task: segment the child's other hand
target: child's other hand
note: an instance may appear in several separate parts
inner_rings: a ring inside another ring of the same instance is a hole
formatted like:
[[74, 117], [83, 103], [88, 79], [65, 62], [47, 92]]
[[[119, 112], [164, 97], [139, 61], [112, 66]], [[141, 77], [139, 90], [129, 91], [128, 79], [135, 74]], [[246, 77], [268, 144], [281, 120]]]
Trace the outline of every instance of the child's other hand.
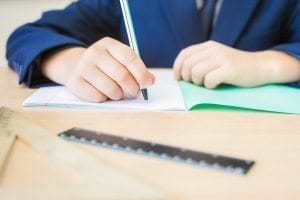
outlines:
[[300, 62], [296, 59], [280, 51], [272, 51], [248, 52], [235, 49], [213, 41], [209, 41], [201, 44], [191, 46], [181, 51], [174, 64], [174, 68], [175, 78], [178, 80], [182, 79], [188, 82], [192, 82], [198, 85], [202, 85], [208, 88], [215, 88], [221, 84], [229, 84], [242, 87], [253, 87], [269, 83], [286, 83], [300, 80]]
[[43, 72], [47, 77], [56, 82], [65, 85], [77, 96], [85, 100], [92, 102], [103, 102], [109, 99], [114, 100], [119, 100], [123, 98], [126, 91], [130, 96], [135, 97], [139, 94], [140, 87], [145, 88], [153, 84], [154, 80], [154, 76], [147, 70], [145, 65], [142, 61], [131, 48], [111, 38], [104, 38], [87, 49], [76, 47], [64, 50], [48, 58], [43, 65]]

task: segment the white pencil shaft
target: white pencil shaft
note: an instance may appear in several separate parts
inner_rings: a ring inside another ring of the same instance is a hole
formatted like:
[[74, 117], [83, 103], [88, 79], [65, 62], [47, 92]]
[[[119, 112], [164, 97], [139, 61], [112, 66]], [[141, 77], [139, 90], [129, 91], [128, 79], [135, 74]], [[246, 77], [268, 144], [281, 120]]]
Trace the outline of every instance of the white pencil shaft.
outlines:
[[129, 44], [138, 55], [140, 56], [140, 53], [138, 47], [135, 33], [133, 24], [130, 10], [128, 2], [128, 0], [120, 0], [120, 3], [122, 11], [124, 21], [126, 30], [127, 32], [129, 43]]

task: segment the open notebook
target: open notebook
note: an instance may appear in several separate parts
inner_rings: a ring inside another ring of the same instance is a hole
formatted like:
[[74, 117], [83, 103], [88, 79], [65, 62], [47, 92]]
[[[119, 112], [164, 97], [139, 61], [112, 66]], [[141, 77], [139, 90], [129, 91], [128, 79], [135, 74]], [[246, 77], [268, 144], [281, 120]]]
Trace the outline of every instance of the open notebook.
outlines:
[[148, 89], [149, 95], [149, 101], [144, 101], [142, 96], [135, 99], [130, 99], [126, 98], [120, 101], [110, 101], [102, 103], [91, 103], [83, 101], [71, 94], [65, 87], [59, 86], [41, 88], [23, 102], [23, 106], [28, 107], [56, 107], [91, 108], [137, 110], [192, 110], [204, 108], [225, 107], [232, 109], [237, 108], [242, 108], [274, 112], [291, 113], [300, 114], [300, 89], [282, 85], [270, 85], [254, 88], [240, 88], [229, 86], [223, 87], [213, 90], [208, 89], [188, 83], [182, 81], [178, 82], [174, 80], [172, 72], [168, 70], [153, 71], [156, 77], [156, 84]]
[[120, 101], [109, 101], [102, 103], [91, 103], [81, 100], [69, 92], [66, 88], [61, 86], [41, 88], [26, 100], [23, 104], [23, 106], [30, 107], [40, 106], [59, 107], [77, 107], [94, 108], [117, 109], [126, 109], [149, 110], [185, 110], [185, 106], [180, 90], [179, 86], [175, 80], [174, 80], [172, 72], [167, 70], [162, 70], [154, 72], [156, 78], [156, 82], [153, 87], [148, 88], [149, 100], [144, 102], [142, 95], [135, 99], [126, 98]]

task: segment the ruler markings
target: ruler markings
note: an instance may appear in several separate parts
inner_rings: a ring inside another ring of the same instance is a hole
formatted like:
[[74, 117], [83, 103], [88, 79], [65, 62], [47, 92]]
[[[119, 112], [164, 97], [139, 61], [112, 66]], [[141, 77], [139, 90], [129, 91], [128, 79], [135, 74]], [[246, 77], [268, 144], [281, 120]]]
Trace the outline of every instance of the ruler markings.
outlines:
[[183, 163], [190, 164], [203, 167], [207, 167], [215, 169], [234, 173], [239, 174], [246, 174], [254, 164], [254, 161], [241, 159], [220, 155], [207, 153], [193, 150], [187, 149], [161, 144], [128, 138], [118, 136], [94, 131], [77, 128], [73, 128], [62, 133], [58, 135], [67, 140], [90, 144], [107, 148], [145, 155], [152, 157], [160, 158], [166, 160], [170, 160]]

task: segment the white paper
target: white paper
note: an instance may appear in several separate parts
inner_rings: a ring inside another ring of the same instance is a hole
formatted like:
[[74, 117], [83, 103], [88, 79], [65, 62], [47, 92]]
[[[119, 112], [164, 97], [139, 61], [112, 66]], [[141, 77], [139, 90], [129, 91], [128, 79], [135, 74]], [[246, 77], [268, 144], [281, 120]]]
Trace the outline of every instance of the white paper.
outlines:
[[179, 86], [176, 80], [174, 80], [172, 72], [168, 70], [159, 70], [153, 72], [156, 77], [156, 82], [152, 87], [148, 88], [148, 92], [149, 100], [145, 101], [141, 95], [135, 99], [128, 99], [128, 98], [118, 101], [109, 101], [102, 103], [90, 103], [82, 100], [73, 95], [67, 88], [62, 86], [48, 87], [41, 88], [23, 102], [23, 107], [60, 107], [67, 108], [65, 107], [78, 108], [94, 108], [111, 109], [134, 110], [185, 110], [185, 106], [180, 90]]

